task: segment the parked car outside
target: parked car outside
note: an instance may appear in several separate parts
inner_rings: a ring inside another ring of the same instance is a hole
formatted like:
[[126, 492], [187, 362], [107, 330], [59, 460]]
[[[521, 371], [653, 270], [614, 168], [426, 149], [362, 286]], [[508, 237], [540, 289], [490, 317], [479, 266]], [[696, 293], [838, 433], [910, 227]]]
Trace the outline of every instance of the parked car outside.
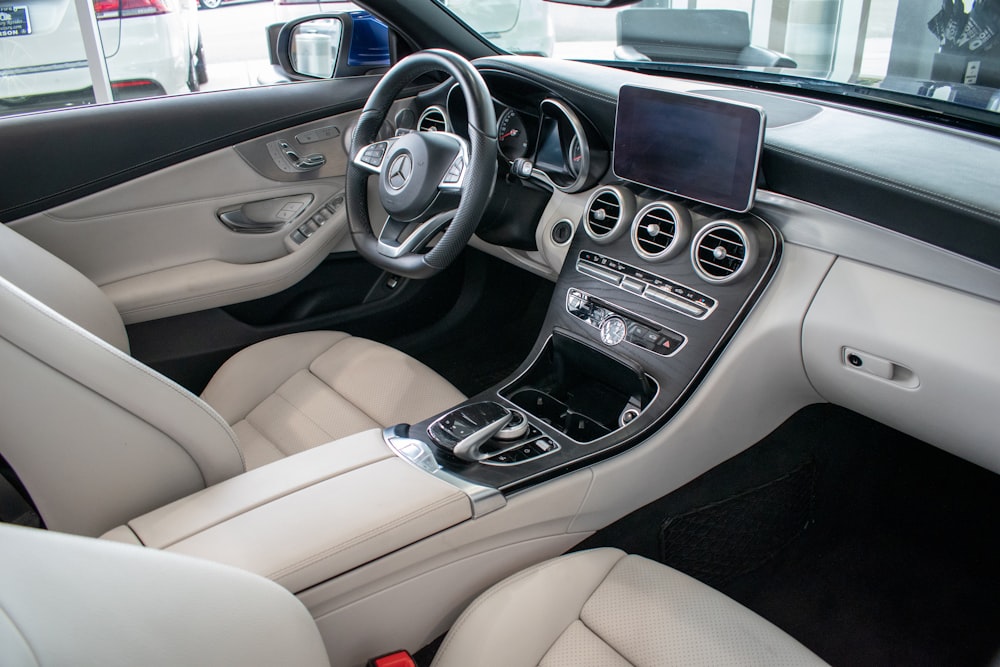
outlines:
[[[207, 81], [204, 53], [196, 12], [196, 0], [94, 0], [94, 8], [114, 99], [119, 100], [192, 91]], [[95, 96], [76, 7], [72, 0], [23, 0], [23, 4], [0, 9], [0, 114], [94, 103]]]

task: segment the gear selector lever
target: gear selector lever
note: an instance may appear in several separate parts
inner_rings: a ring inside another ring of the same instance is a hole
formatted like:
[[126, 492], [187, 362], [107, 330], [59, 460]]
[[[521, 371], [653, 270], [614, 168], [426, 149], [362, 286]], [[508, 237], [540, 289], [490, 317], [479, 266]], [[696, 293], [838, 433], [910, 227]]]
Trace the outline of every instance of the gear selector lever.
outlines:
[[512, 417], [511, 411], [492, 400], [461, 406], [449, 412], [434, 422], [428, 429], [428, 434], [435, 443], [442, 448], [449, 451], [462, 460], [473, 462], [487, 458], [492, 452], [482, 452], [482, 446], [508, 424]]

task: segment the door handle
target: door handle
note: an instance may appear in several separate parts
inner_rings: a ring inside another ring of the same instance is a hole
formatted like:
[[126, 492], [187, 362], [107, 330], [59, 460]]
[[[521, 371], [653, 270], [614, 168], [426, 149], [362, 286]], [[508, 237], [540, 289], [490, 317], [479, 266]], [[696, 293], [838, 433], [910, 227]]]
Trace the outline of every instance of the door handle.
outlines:
[[220, 220], [226, 227], [235, 232], [253, 234], [264, 234], [278, 231], [295, 218], [312, 203], [314, 197], [310, 194], [298, 195], [271, 199], [247, 203], [235, 208], [219, 211], [218, 216]]

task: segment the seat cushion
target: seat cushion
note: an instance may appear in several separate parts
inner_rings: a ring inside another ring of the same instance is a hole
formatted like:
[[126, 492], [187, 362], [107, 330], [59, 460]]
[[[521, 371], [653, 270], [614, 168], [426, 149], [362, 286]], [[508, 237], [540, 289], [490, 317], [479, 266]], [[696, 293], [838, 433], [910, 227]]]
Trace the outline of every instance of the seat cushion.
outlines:
[[565, 555], [514, 575], [482, 594], [455, 623], [437, 656], [433, 667], [458, 667], [463, 665], [521, 667], [567, 667], [693, 665], [797, 665], [825, 665], [818, 657], [775, 626], [715, 590], [682, 573], [655, 562], [614, 549], [599, 549]]
[[221, 367], [202, 394], [202, 398], [220, 413], [238, 435], [248, 470], [315, 446], [371, 428], [382, 428], [401, 423], [414, 423], [451, 407], [464, 400], [464, 395], [426, 366], [405, 354], [387, 346], [340, 332], [319, 331], [283, 336], [252, 345], [235, 355]]

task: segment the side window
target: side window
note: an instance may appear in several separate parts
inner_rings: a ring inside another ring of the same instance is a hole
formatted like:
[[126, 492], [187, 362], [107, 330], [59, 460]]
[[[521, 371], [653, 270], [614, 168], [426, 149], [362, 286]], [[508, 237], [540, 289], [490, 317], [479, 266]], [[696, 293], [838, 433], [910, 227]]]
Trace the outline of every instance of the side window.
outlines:
[[277, 67], [271, 46], [281, 23], [316, 13], [356, 11], [358, 7], [348, 2], [283, 0], [0, 0], [0, 116], [89, 104], [184, 93], [249, 87], [289, 81]]

